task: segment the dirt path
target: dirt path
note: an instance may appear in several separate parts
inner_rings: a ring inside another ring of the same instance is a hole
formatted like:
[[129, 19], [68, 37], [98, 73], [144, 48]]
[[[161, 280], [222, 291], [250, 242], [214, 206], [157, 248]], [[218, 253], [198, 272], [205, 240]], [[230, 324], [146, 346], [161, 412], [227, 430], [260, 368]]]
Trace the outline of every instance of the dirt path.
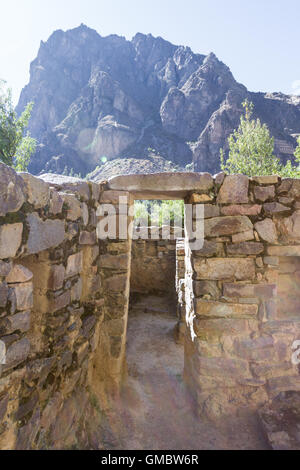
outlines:
[[121, 400], [108, 418], [106, 429], [105, 445], [106, 449], [185, 450], [218, 449], [264, 449], [268, 448], [255, 416], [249, 416], [234, 420], [216, 424], [197, 418], [194, 413], [190, 399], [185, 391], [182, 379], [183, 363], [183, 346], [177, 345], [174, 340], [173, 331], [176, 321], [175, 312], [169, 311], [168, 300], [156, 297], [147, 297], [132, 308], [129, 315], [127, 357], [129, 377]]

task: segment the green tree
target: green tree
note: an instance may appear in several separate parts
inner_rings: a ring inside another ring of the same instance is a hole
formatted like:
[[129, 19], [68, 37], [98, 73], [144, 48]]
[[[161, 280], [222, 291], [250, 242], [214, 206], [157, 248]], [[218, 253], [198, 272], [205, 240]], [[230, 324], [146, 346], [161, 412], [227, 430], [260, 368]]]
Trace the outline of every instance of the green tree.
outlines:
[[36, 140], [32, 138], [27, 130], [28, 123], [30, 118], [33, 106], [33, 102], [28, 104], [19, 119], [13, 107], [11, 90], [5, 88], [5, 82], [0, 80], [0, 160], [4, 163], [15, 168], [18, 171], [26, 171], [29, 165], [30, 159], [36, 148]]
[[296, 161], [300, 164], [300, 135], [298, 138], [298, 145], [295, 151], [295, 157]]
[[246, 99], [243, 103], [245, 113], [241, 117], [239, 127], [228, 137], [229, 151], [229, 155], [227, 160], [225, 161], [224, 151], [221, 148], [221, 167], [223, 171], [230, 173], [241, 173], [249, 176], [278, 174], [281, 169], [281, 164], [279, 159], [274, 154], [274, 138], [272, 138], [266, 125], [261, 123], [259, 119], [251, 119], [254, 105]]

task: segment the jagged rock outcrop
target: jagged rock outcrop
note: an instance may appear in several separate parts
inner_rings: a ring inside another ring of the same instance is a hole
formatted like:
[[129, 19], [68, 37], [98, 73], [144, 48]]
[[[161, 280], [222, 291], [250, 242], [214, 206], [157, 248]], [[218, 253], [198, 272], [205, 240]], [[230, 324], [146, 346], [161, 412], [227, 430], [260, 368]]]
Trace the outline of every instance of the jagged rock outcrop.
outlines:
[[102, 37], [95, 31], [83, 25], [72, 30], [54, 32], [46, 43], [42, 42], [37, 58], [31, 64], [29, 84], [22, 91], [17, 111], [21, 112], [28, 101], [34, 101], [35, 105], [30, 125], [31, 134], [40, 142], [30, 166], [30, 172], [39, 173], [45, 170], [61, 173], [66, 168], [85, 174], [101, 163], [101, 159], [131, 158], [147, 160], [153, 153], [182, 167], [193, 161], [197, 171], [217, 171], [219, 167], [219, 149], [225, 145], [228, 136], [238, 124], [242, 109], [241, 102], [247, 97], [255, 103], [255, 114], [267, 123], [276, 141], [276, 154], [284, 160], [293, 154], [296, 143], [296, 137], [300, 132], [300, 97], [292, 97], [281, 94], [250, 93], [243, 85], [237, 83], [229, 69], [212, 53], [207, 56], [193, 53], [189, 47], [176, 46], [160, 38], [138, 33], [131, 41], [115, 35]]

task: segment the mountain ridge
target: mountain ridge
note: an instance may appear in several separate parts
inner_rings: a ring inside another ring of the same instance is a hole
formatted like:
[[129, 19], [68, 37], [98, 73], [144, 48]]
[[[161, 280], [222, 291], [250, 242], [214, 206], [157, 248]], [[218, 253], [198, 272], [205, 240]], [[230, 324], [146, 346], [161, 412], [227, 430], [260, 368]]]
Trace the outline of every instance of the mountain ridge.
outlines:
[[[94, 30], [83, 25], [67, 31], [58, 30], [52, 33], [47, 42], [42, 41], [37, 57], [30, 65], [30, 81], [23, 89], [16, 109], [19, 114], [30, 100], [36, 102], [28, 128], [39, 144], [28, 170], [35, 174], [46, 171], [63, 172], [66, 167], [84, 175], [98, 166], [98, 174], [104, 162], [108, 173], [111, 160], [131, 159], [131, 163], [125, 167], [134, 168], [134, 161], [140, 159], [145, 161], [154, 155], [172, 163], [174, 170], [193, 164], [195, 171], [216, 172], [219, 168], [219, 150], [226, 145], [228, 135], [237, 127], [242, 110], [241, 103], [246, 97], [255, 103], [255, 115], [268, 125], [275, 138], [275, 153], [284, 161], [292, 157], [296, 143], [296, 138], [300, 133], [300, 97], [278, 93], [249, 92], [246, 87], [235, 80], [228, 66], [219, 60], [213, 52], [207, 55], [195, 54], [188, 46], [177, 46], [159, 37], [137, 33], [130, 41], [118, 35], [101, 36]], [[145, 170], [144, 163], [136, 166], [137, 171]]]

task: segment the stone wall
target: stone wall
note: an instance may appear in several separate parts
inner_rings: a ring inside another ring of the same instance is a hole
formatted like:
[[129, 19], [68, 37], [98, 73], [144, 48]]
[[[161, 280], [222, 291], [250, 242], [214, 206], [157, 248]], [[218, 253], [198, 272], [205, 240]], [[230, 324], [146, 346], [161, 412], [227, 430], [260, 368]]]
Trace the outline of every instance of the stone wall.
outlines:
[[156, 231], [158, 240], [150, 239], [150, 228], [149, 231], [149, 239], [143, 239], [133, 240], [132, 245], [132, 259], [130, 285], [131, 294], [153, 294], [175, 296], [176, 259], [176, 241], [173, 234], [170, 235], [170, 239], [162, 239], [162, 229]]
[[[2, 365], [0, 380], [0, 449], [67, 448], [87, 439], [89, 424], [97, 422], [96, 409], [107, 409], [117, 397], [121, 386], [126, 377], [126, 341], [131, 263], [131, 238], [125, 239], [117, 223], [117, 239], [97, 240], [96, 224], [104, 219], [100, 204], [111, 203], [124, 218], [131, 234], [133, 218], [119, 208], [119, 197], [126, 197], [130, 205], [134, 199], [184, 198], [186, 202], [205, 205], [204, 217], [205, 243], [201, 250], [191, 250], [189, 228], [186, 227], [185, 252], [185, 312], [180, 314], [181, 321], [186, 316], [185, 341], [185, 380], [195, 398], [199, 411], [214, 415], [234, 412], [242, 406], [255, 409], [282, 392], [300, 390], [299, 369], [291, 363], [291, 348], [294, 340], [300, 339], [300, 327], [297, 301], [300, 246], [300, 180], [281, 180], [275, 176], [254, 178], [196, 173], [122, 176], [100, 184], [51, 175], [36, 178], [28, 174], [19, 174], [0, 163], [0, 340], [6, 349], [6, 363]], [[286, 312], [281, 297], [288, 288], [291, 293]]]
[[[193, 194], [188, 201], [205, 203], [205, 243], [201, 250], [191, 251], [187, 247], [187, 287], [188, 320], [190, 331], [186, 336], [185, 365], [185, 378], [198, 404], [200, 410], [212, 415], [231, 413], [240, 407], [255, 408], [283, 392], [300, 390], [300, 377], [298, 368], [291, 363], [293, 341], [300, 338], [300, 320], [297, 295], [300, 291], [298, 273], [300, 246], [300, 180], [280, 180], [277, 176], [250, 178], [243, 176], [226, 176], [219, 174], [212, 182], [211, 191], [201, 195]], [[289, 292], [293, 295], [290, 301], [286, 302]]]

